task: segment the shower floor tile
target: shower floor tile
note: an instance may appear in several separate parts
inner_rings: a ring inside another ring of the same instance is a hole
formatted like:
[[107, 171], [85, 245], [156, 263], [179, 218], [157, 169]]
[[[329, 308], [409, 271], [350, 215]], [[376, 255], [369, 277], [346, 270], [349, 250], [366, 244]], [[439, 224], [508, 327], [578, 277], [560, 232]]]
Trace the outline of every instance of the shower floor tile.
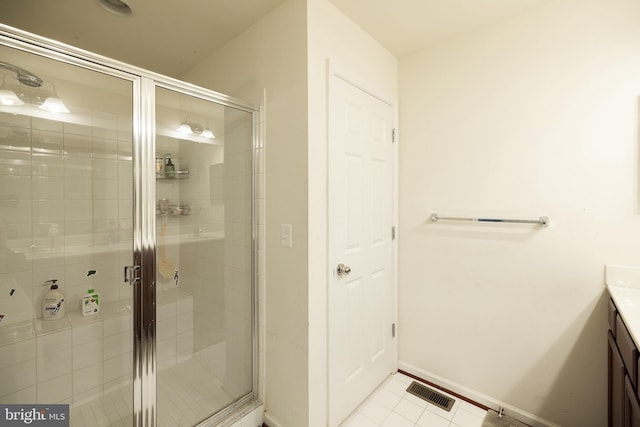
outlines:
[[396, 373], [390, 377], [356, 409], [353, 414], [342, 423], [340, 427], [384, 427], [388, 426], [427, 427], [481, 427], [485, 411], [469, 403], [452, 396], [455, 400], [452, 410], [448, 412], [411, 394], [407, 393], [406, 389], [414, 379], [401, 373]]
[[[158, 427], [185, 427], [195, 425], [231, 403], [235, 400], [225, 389], [221, 381], [203, 367], [194, 358], [162, 371], [158, 375], [157, 393], [158, 405]], [[132, 385], [127, 385], [102, 395], [90, 401], [72, 408], [70, 412], [70, 427], [131, 427], [133, 423], [133, 396]]]

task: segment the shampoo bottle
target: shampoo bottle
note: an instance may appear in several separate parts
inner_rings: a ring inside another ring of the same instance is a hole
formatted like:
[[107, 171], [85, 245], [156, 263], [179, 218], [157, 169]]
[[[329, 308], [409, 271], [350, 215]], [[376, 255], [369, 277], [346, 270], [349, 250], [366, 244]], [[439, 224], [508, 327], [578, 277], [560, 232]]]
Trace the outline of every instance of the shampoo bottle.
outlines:
[[43, 320], [58, 320], [63, 318], [65, 314], [64, 297], [62, 291], [58, 289], [57, 279], [53, 279], [44, 283], [51, 285], [43, 300], [42, 305], [42, 316]]
[[95, 292], [94, 293], [94, 289], [89, 289], [87, 294], [82, 298], [82, 312], [83, 316], [87, 316], [92, 315], [99, 313], [99, 293]]

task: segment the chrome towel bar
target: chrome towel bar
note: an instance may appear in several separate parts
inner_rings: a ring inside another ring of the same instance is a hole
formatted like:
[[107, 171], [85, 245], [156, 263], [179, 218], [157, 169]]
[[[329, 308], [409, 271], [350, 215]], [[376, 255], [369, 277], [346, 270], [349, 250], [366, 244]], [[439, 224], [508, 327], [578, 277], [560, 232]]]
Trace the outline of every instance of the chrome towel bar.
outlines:
[[457, 217], [445, 217], [434, 213], [430, 215], [431, 222], [444, 221], [456, 221], [479, 222], [504, 223], [514, 223], [533, 224], [537, 224], [543, 227], [549, 226], [549, 218], [546, 216], [542, 216], [538, 219], [534, 220], [520, 219], [512, 219], [490, 218], [479, 218]]

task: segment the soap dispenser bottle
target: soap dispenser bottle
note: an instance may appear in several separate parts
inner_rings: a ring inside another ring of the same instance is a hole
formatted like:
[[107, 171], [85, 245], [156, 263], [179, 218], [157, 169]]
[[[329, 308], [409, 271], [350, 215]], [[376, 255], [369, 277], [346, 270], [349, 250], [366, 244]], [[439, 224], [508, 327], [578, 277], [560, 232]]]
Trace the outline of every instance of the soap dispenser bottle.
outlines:
[[42, 316], [43, 320], [58, 320], [63, 318], [65, 314], [64, 297], [62, 291], [58, 289], [57, 279], [51, 279], [53, 280], [46, 281], [45, 284], [50, 284], [49, 290], [43, 298], [42, 307]]
[[83, 316], [87, 316], [92, 315], [99, 313], [99, 307], [100, 309], [99, 300], [99, 293], [95, 292], [94, 293], [94, 289], [89, 289], [87, 294], [82, 298], [82, 312]]
[[169, 153], [168, 152], [165, 156], [166, 160], [166, 165], [165, 163], [164, 169], [165, 177], [168, 178], [175, 178], [176, 174], [175, 170], [176, 170]]

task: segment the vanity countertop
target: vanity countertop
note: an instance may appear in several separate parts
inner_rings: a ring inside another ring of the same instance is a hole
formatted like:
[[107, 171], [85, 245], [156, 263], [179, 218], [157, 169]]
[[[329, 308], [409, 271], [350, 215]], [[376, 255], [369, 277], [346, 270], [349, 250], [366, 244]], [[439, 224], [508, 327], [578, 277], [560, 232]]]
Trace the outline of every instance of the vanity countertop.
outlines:
[[637, 347], [640, 347], [640, 267], [615, 265], [606, 265], [605, 272], [607, 289]]

